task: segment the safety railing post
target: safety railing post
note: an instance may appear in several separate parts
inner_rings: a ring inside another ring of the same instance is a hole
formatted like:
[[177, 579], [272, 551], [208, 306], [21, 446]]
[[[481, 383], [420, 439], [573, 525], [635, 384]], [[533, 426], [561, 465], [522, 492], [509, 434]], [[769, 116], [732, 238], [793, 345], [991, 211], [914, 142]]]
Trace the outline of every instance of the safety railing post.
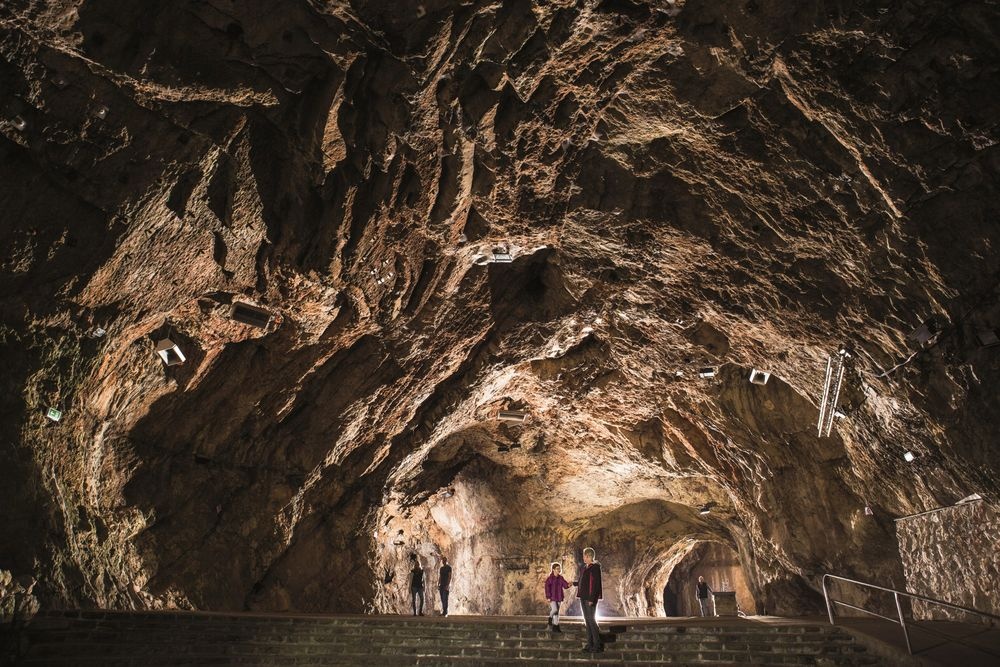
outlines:
[[835, 625], [833, 614], [833, 612], [830, 600], [827, 586], [828, 576], [824, 575], [822, 579], [822, 586], [827, 609], [828, 615], [829, 620], [831, 625]]
[[897, 610], [899, 617], [900, 624], [902, 628], [907, 649], [909, 654], [913, 655], [913, 652], [902, 608], [899, 595], [897, 592], [893, 592]]

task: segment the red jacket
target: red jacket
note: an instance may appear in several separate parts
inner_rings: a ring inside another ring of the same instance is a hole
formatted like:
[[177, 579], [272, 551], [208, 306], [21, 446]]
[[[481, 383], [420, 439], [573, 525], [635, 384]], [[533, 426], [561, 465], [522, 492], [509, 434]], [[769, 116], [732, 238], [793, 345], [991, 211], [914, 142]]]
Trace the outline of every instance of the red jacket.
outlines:
[[600, 563], [595, 562], [586, 566], [580, 575], [578, 589], [578, 598], [595, 603], [603, 597], [601, 573]]

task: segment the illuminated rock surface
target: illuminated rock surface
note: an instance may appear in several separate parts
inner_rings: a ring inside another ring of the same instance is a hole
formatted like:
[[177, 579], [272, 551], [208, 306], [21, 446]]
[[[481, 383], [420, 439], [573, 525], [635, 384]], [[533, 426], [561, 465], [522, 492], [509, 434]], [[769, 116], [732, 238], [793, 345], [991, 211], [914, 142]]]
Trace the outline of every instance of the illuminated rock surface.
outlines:
[[[71, 607], [405, 611], [408, 554], [420, 554], [434, 588], [439, 553], [455, 567], [451, 604], [454, 613], [542, 613], [541, 580], [555, 559], [574, 577], [581, 547], [593, 544], [605, 569], [608, 613], [659, 614], [671, 569], [708, 541], [727, 545], [738, 554], [752, 601], [770, 614], [815, 612], [824, 571], [902, 586], [903, 572], [892, 517], [948, 504], [975, 492], [997, 502], [1000, 351], [977, 338], [1000, 326], [998, 188], [1000, 13], [993, 2], [895, 2], [592, 0], [423, 2], [8, 0], [0, 4], [0, 296], [0, 467], [0, 608]], [[851, 352], [831, 437], [816, 437], [826, 357], [843, 346]], [[167, 367], [154, 351], [166, 338], [186, 359]], [[525, 412], [524, 422], [496, 420], [501, 409]], [[747, 381], [753, 368], [772, 373], [764, 386]], [[930, 319], [926, 344], [907, 337]]]

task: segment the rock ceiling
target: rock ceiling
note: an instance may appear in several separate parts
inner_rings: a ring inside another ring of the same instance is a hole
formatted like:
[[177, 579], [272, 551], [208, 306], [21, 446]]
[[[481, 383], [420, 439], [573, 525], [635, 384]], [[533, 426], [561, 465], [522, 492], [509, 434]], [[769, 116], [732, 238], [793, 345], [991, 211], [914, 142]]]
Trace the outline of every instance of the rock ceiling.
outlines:
[[[530, 608], [533, 583], [513, 597], [503, 582], [592, 541], [616, 569], [624, 611], [648, 613], [627, 597], [699, 541], [722, 541], [738, 550], [757, 600], [786, 613], [813, 608], [819, 573], [833, 571], [893, 582], [901, 573], [891, 518], [979, 493], [997, 499], [1000, 348], [982, 345], [1000, 325], [998, 179], [1000, 13], [996, 2], [701, 0], [230, 1], [6, 0], [0, 8], [0, 134], [2, 437], [0, 600], [14, 604], [327, 610], [398, 609], [407, 553], [451, 555], [466, 612], [510, 612]], [[827, 356], [843, 347], [850, 353], [833, 433], [820, 439], [816, 426]], [[163, 338], [175, 343], [185, 362], [166, 366], [154, 350]], [[748, 382], [752, 368], [771, 373], [764, 385]], [[524, 413], [524, 421], [497, 420], [501, 409]]]

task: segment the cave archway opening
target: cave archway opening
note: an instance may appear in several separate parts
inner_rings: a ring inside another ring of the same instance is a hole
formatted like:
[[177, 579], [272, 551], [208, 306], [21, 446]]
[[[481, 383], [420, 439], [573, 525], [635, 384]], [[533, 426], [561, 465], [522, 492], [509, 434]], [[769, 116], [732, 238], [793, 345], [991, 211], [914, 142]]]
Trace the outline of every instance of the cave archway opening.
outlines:
[[703, 576], [713, 591], [735, 591], [738, 609], [748, 615], [757, 614], [757, 604], [738, 554], [730, 545], [715, 541], [699, 541], [691, 544], [666, 572], [661, 571], [660, 575], [649, 583], [648, 588], [655, 589], [659, 586], [659, 613], [651, 614], [658, 616], [700, 616], [700, 610], [696, 595], [696, 586], [699, 576]]

